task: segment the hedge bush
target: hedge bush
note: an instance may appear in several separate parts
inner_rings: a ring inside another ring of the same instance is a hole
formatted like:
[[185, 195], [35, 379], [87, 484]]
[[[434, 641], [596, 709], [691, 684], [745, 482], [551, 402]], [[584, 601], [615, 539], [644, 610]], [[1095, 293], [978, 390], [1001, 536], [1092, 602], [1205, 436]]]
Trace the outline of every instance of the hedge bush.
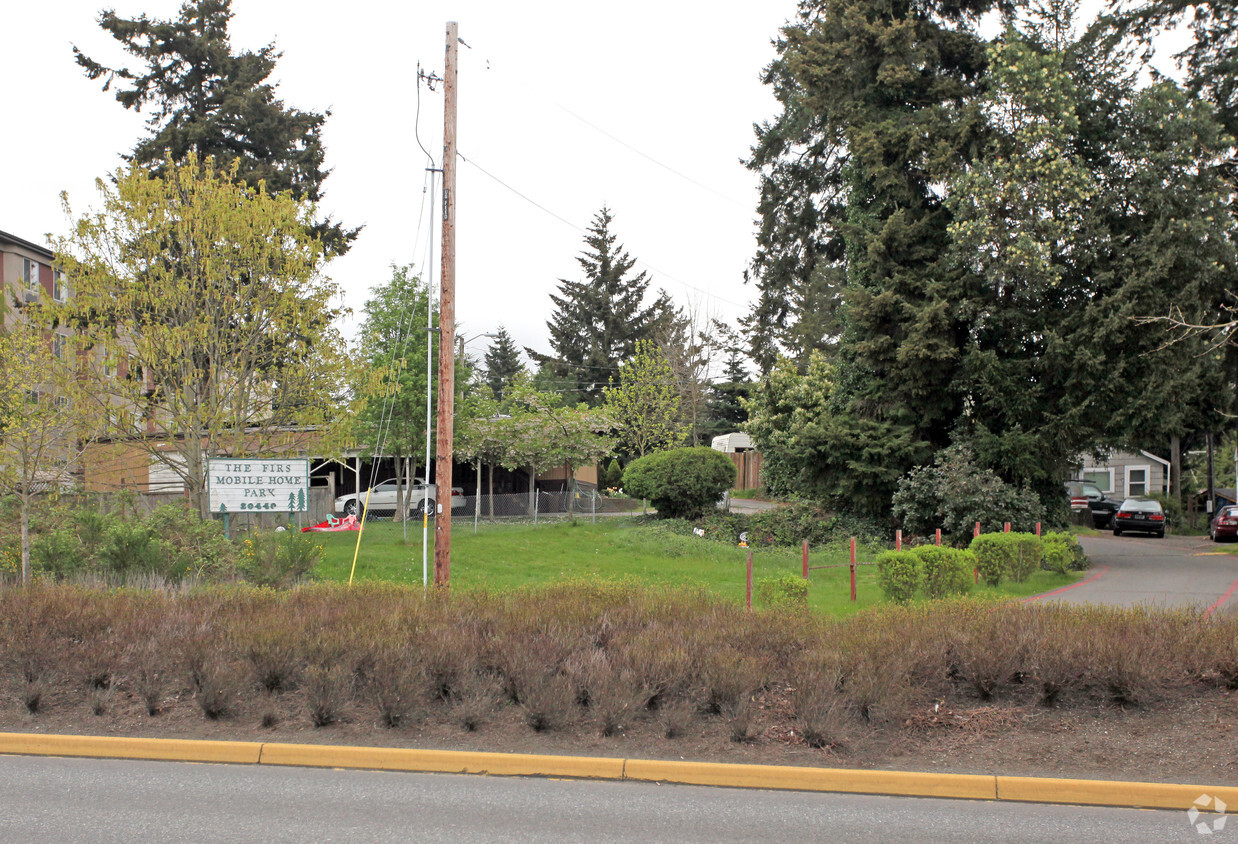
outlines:
[[879, 556], [877, 562], [877, 575], [878, 583], [888, 599], [900, 603], [908, 602], [914, 597], [920, 586], [922, 574], [921, 558], [913, 550], [887, 551]]
[[967, 594], [973, 589], [976, 563], [975, 555], [971, 551], [926, 545], [918, 547], [913, 551], [921, 560], [921, 576], [923, 591], [928, 598], [939, 598]]
[[657, 510], [661, 518], [696, 518], [713, 506], [734, 483], [736, 478], [736, 468], [727, 454], [705, 447], [672, 449], [639, 458], [628, 465], [624, 472], [623, 480], [625, 492], [634, 497], [648, 499]]
[[806, 609], [808, 605], [808, 582], [800, 575], [785, 574], [777, 577], [766, 577], [758, 579], [755, 584], [755, 589], [758, 600], [763, 606], [773, 609]]
[[1041, 568], [1064, 575], [1067, 571], [1080, 570], [1087, 567], [1087, 560], [1075, 536], [1067, 532], [1049, 532], [1042, 537], [1042, 549]]
[[970, 548], [975, 555], [979, 572], [987, 585], [996, 586], [1006, 577], [1017, 582], [1023, 582], [1040, 566], [1042, 557], [1041, 538], [1034, 534], [1017, 532], [981, 534], [973, 539]]

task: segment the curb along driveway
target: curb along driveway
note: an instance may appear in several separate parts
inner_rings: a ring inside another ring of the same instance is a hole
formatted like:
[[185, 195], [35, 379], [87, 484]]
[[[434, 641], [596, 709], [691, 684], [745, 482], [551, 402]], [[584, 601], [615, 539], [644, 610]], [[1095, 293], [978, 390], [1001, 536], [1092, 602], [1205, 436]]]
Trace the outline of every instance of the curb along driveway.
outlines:
[[1073, 586], [1040, 596], [1036, 600], [1078, 604], [1088, 603], [1115, 606], [1146, 605], [1169, 608], [1193, 608], [1213, 613], [1238, 613], [1238, 556], [1223, 553], [1224, 547], [1199, 537], [1167, 537], [1163, 539], [1139, 536], [1114, 537], [1105, 534], [1099, 537], [1080, 536], [1080, 543], [1091, 560], [1093, 574]]

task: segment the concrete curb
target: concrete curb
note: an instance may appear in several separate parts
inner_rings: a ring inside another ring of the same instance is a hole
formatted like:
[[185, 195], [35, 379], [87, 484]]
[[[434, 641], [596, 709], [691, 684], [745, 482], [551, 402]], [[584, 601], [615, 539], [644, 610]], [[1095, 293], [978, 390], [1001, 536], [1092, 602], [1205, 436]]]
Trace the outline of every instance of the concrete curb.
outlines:
[[1238, 813], [1238, 787], [1067, 779], [818, 768], [608, 758], [448, 751], [371, 747], [7, 733], [0, 733], [0, 755], [33, 755], [315, 767], [401, 771], [639, 781], [744, 788], [986, 800], [1186, 810], [1203, 794], [1225, 802], [1231, 813]]

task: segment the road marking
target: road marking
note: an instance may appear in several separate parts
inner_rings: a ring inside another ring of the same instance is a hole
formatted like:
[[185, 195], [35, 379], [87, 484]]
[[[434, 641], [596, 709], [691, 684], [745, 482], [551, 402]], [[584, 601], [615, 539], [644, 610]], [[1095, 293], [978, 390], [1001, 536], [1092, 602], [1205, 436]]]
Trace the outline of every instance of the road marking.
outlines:
[[1230, 586], [1228, 590], [1215, 602], [1204, 611], [1203, 617], [1207, 618], [1211, 616], [1213, 612], [1230, 599], [1238, 588], [1238, 578]]
[[1093, 575], [1081, 581], [1043, 593], [1021, 599], [1021, 602], [1028, 602], [1055, 595], [1078, 587], [1094, 581], [1102, 576], [1109, 571], [1109, 566], [1104, 566]]

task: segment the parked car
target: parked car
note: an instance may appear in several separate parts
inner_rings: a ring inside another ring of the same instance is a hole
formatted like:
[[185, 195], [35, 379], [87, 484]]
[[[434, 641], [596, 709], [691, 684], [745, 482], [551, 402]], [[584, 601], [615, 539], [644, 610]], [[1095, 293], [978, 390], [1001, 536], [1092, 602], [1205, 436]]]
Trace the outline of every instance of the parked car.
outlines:
[[[370, 490], [347, 494], [336, 498], [333, 511], [347, 515], [356, 515], [365, 507], [372, 513], [394, 513], [397, 501], [397, 479], [388, 479], [374, 486]], [[404, 493], [410, 515], [421, 513], [424, 509], [432, 514], [436, 512], [436, 484], [426, 484], [422, 478], [417, 478], [412, 485], [406, 485]], [[451, 494], [451, 506], [453, 510], [464, 506], [465, 501], [462, 487], [453, 487]]]
[[1210, 523], [1209, 530], [1210, 539], [1214, 542], [1218, 542], [1225, 538], [1238, 538], [1238, 506], [1226, 506], [1220, 508], [1216, 513]]
[[1146, 532], [1163, 539], [1165, 533], [1165, 516], [1160, 503], [1156, 500], [1143, 498], [1129, 498], [1124, 500], [1114, 516], [1113, 531], [1115, 536], [1120, 536], [1125, 532]]
[[1114, 513], [1119, 509], [1121, 502], [1108, 496], [1093, 482], [1078, 480], [1069, 480], [1064, 485], [1071, 500], [1072, 510], [1081, 511], [1085, 509], [1090, 510], [1094, 527], [1098, 529], [1111, 527]]

